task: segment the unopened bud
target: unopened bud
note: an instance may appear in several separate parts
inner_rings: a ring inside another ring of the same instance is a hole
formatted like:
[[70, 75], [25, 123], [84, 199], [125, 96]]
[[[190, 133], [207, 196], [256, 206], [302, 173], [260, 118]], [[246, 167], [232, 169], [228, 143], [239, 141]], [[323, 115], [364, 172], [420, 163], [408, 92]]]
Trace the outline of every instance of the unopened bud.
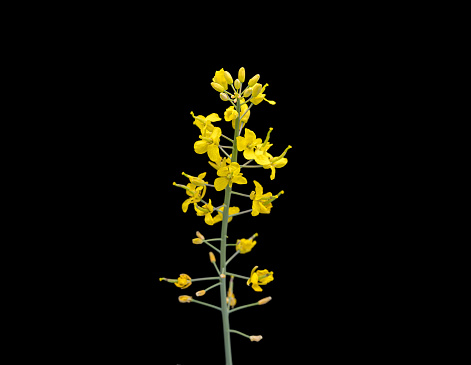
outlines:
[[205, 290], [201, 290], [197, 292], [196, 295], [197, 296], [201, 296], [205, 295], [206, 291]]
[[252, 93], [252, 88], [250, 87], [246, 89], [245, 90], [243, 94], [244, 97], [247, 97], [251, 95]]
[[235, 88], [238, 90], [240, 88], [241, 84], [242, 83], [238, 80], [240, 79], [236, 79], [234, 83]]
[[268, 297], [264, 298], [258, 301], [258, 303], [259, 305], [263, 305], [267, 303], [271, 300], [272, 300], [272, 297]]
[[221, 100], [225, 101], [229, 100], [229, 96], [226, 94], [221, 92], [220, 95]]
[[249, 87], [253, 87], [258, 81], [260, 77], [260, 75], [258, 74], [256, 75], [252, 78], [250, 79], [248, 83]]
[[261, 91], [262, 87], [263, 86], [259, 83], [257, 83], [253, 86], [252, 97], [255, 97], [259, 95]]
[[263, 337], [261, 335], [257, 335], [259, 336], [249, 336], [251, 341], [254, 342], [252, 341], [259, 342]]
[[212, 263], [216, 262], [216, 260], [215, 255], [211, 252], [209, 252], [210, 260]]
[[192, 297], [187, 295], [181, 295], [183, 296], [179, 296], [178, 301], [179, 299], [180, 303], [190, 303], [192, 299]]
[[245, 80], [245, 68], [243, 67], [242, 66], [239, 70], [238, 75], [238, 79], [241, 81], [239, 82], [244, 82]]
[[193, 238], [192, 241], [193, 244], [202, 244], [203, 242], [203, 240], [199, 238]]
[[233, 83], [233, 80], [231, 75], [228, 71], [224, 71], [224, 77], [227, 82], [229, 85]]
[[215, 90], [221, 93], [224, 92], [224, 87], [221, 85], [215, 82], [212, 82], [211, 85]]
[[196, 231], [196, 236], [201, 239], [203, 240], [206, 238], [198, 231]]

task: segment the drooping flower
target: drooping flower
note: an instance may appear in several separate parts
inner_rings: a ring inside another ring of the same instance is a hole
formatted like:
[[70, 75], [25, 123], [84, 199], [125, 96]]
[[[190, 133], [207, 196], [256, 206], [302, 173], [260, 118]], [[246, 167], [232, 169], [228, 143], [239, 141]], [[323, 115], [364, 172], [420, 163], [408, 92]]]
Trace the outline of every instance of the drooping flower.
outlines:
[[206, 186], [197, 186], [191, 183], [190, 182], [187, 186], [186, 194], [190, 196], [190, 198], [186, 199], [182, 204], [182, 209], [184, 213], [186, 213], [188, 209], [189, 204], [196, 203], [200, 202], [203, 197], [204, 197], [206, 190]]
[[253, 236], [248, 239], [241, 239], [237, 240], [235, 248], [242, 254], [249, 253], [256, 244], [256, 241], [252, 239], [258, 236], [256, 232]]
[[191, 281], [191, 277], [189, 275], [182, 273], [174, 284], [178, 287], [182, 289], [188, 288], [192, 283]]
[[269, 153], [267, 151], [266, 155], [268, 158], [269, 163], [263, 165], [263, 168], [266, 169], [270, 168], [271, 169], [271, 173], [270, 178], [272, 181], [275, 177], [275, 170], [276, 168], [280, 168], [286, 165], [288, 161], [288, 159], [284, 157], [287, 152], [292, 146], [289, 145], [285, 150], [280, 156], [274, 157]]
[[240, 171], [240, 166], [237, 162], [232, 162], [229, 166], [223, 167], [217, 171], [217, 175], [221, 177], [215, 179], [214, 184], [215, 189], [218, 191], [224, 190], [228, 184], [231, 188], [233, 183], [242, 184], [247, 184], [247, 180]]
[[254, 104], [257, 105], [264, 100], [268, 102], [269, 104], [274, 105], [277, 103], [274, 101], [268, 100], [265, 98], [266, 94], [264, 94], [265, 88], [270, 85], [269, 84], [265, 84], [262, 88], [260, 84], [256, 83], [253, 88], [253, 92], [257, 89], [258, 92], [252, 94], [252, 97], [250, 101]]
[[204, 216], [204, 220], [206, 224], [210, 225], [214, 225], [214, 220], [212, 216], [212, 212], [214, 211], [214, 208], [212, 204], [211, 199], [209, 199], [209, 202], [201, 207], [197, 204], [195, 202], [194, 207], [196, 212], [198, 216]]
[[260, 335], [255, 336], [251, 335], [253, 336], [249, 336], [249, 337], [252, 342], [256, 341], [254, 342], [258, 342], [264, 338]]
[[196, 177], [182, 172], [182, 175], [186, 177], [191, 181], [189, 182], [197, 186], [206, 186], [204, 185], [209, 183], [205, 181], [202, 179], [206, 176], [206, 172], [204, 172], [200, 174]]
[[271, 210], [272, 206], [272, 202], [285, 192], [283, 191], [273, 197], [271, 192], [263, 194], [263, 187], [258, 182], [254, 180], [255, 190], [250, 193], [250, 199], [253, 200], [252, 206], [252, 210], [251, 215], [256, 216], [260, 214], [260, 213], [265, 214], [269, 214]]
[[232, 288], [229, 288], [226, 299], [226, 303], [228, 303], [232, 309], [233, 308], [234, 308], [236, 304], [237, 301], [234, 294], [231, 289]]
[[259, 270], [255, 271], [258, 267], [259, 266], [255, 266], [252, 270], [251, 275], [248, 281], [247, 280], [247, 285], [248, 285], [252, 284], [252, 288], [256, 291], [261, 293], [262, 289], [259, 285], [265, 285], [274, 280], [273, 275], [273, 271], [269, 272], [268, 270]]

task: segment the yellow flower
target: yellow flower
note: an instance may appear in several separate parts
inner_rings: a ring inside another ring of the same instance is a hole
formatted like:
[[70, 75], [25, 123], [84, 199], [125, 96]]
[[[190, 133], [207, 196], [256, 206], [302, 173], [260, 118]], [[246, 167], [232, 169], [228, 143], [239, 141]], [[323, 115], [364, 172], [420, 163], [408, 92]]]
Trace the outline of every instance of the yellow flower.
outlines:
[[215, 72], [215, 75], [212, 80], [214, 84], [215, 83], [216, 83], [222, 86], [223, 90], [219, 91], [221, 92], [228, 89], [228, 84], [225, 76], [225, 72], [223, 68], [220, 70]]
[[191, 282], [191, 278], [189, 275], [185, 274], [180, 274], [180, 276], [179, 277], [175, 283], [176, 286], [182, 289], [188, 288], [192, 283]]
[[273, 157], [272, 155], [267, 152], [266, 155], [268, 157], [269, 163], [262, 166], [265, 169], [271, 168], [271, 173], [270, 178], [272, 181], [275, 177], [275, 168], [280, 168], [286, 165], [288, 161], [288, 159], [284, 157], [287, 152], [292, 146], [289, 145], [281, 155], [277, 157]]
[[224, 190], [228, 184], [231, 188], [233, 183], [242, 184], [247, 184], [247, 179], [241, 175], [243, 175], [240, 171], [240, 166], [237, 162], [232, 162], [229, 166], [223, 167], [217, 171], [217, 175], [221, 177], [215, 179], [214, 184], [215, 189], [218, 191]]
[[209, 199], [209, 202], [201, 207], [195, 203], [194, 206], [196, 212], [198, 216], [205, 216], [204, 220], [208, 225], [212, 225], [214, 224], [214, 220], [211, 214], [213, 213], [214, 208], [211, 202], [211, 199]]
[[190, 198], [186, 199], [182, 204], [182, 209], [184, 213], [186, 213], [188, 209], [189, 204], [194, 203], [200, 202], [203, 197], [204, 197], [206, 190], [206, 186], [197, 186], [191, 183], [190, 182], [187, 186], [186, 194], [190, 196]]
[[248, 160], [256, 158], [254, 151], [257, 146], [262, 143], [262, 139], [256, 137], [255, 133], [251, 129], [245, 128], [245, 137], [239, 136], [236, 138], [237, 142], [237, 147], [238, 151], [243, 151], [244, 157]]
[[[213, 219], [213, 223], [216, 223], [222, 221], [223, 217], [223, 214], [219, 212], [218, 211], [217, 216], [216, 215]], [[229, 208], [229, 215], [235, 214], [240, 212], [240, 208], [234, 206]], [[227, 222], [231, 222], [233, 218], [234, 217], [229, 217]], [[224, 206], [219, 209], [219, 210], [224, 211]]]
[[255, 271], [258, 267], [259, 266], [255, 266], [252, 270], [250, 278], [247, 282], [247, 286], [248, 285], [252, 284], [252, 288], [256, 291], [261, 293], [262, 289], [259, 285], [265, 285], [274, 280], [273, 275], [273, 271], [269, 272], [268, 270], [259, 270]]
[[214, 169], [218, 170], [222, 168], [227, 166], [230, 162], [230, 160], [226, 157], [222, 158], [221, 158], [217, 161], [211, 162], [213, 161], [208, 161], [208, 162]]
[[209, 159], [216, 162], [220, 160], [219, 149], [219, 144], [220, 138], [222, 133], [220, 128], [215, 127], [211, 133], [209, 131], [204, 134], [200, 135], [200, 140], [194, 143], [194, 149], [197, 154], [203, 154], [207, 152]]
[[[224, 119], [227, 121], [232, 121], [232, 126], [235, 130], [235, 122], [238, 116], [237, 112], [234, 106], [229, 106], [226, 110], [224, 114]], [[245, 104], [241, 106], [241, 110], [240, 115], [243, 116], [241, 120], [241, 123], [246, 124], [250, 116], [250, 110], [248, 110], [248, 108], [247, 104]], [[245, 102], [245, 98], [241, 98], [240, 100], [242, 104], [243, 103]]]
[[192, 299], [192, 297], [187, 295], [181, 295], [183, 296], [179, 296], [179, 298], [178, 298], [181, 304], [182, 303], [190, 303]]
[[263, 194], [263, 188], [258, 182], [254, 180], [255, 187], [255, 191], [252, 191], [250, 195], [250, 199], [253, 200], [252, 206], [252, 210], [251, 215], [256, 216], [261, 213], [266, 214], [270, 213], [272, 206], [271, 202], [279, 197], [279, 195], [284, 193], [282, 190], [278, 195], [272, 196], [271, 192]]
[[[269, 84], [265, 84], [260, 90], [260, 92], [256, 93], [252, 98], [250, 101], [254, 104], [257, 105], [264, 100], [268, 102], [269, 104], [274, 105], [277, 103], [274, 101], [268, 100], [265, 98], [266, 94], [264, 94], [265, 88], [270, 85]], [[261, 88], [261, 84], [256, 84], [253, 89], [254, 91], [256, 86], [260, 85]]]
[[249, 253], [256, 244], [256, 241], [252, 239], [257, 236], [259, 235], [256, 232], [251, 238], [247, 239], [241, 239], [237, 240], [235, 248], [242, 254]]
[[194, 113], [191, 111], [190, 113], [193, 117], [195, 119], [193, 123], [194, 124], [200, 129], [202, 134], [206, 134], [206, 131], [212, 132], [214, 128], [214, 127], [211, 122], [216, 122], [221, 120], [217, 113], [214, 113], [210, 114], [206, 117], [202, 116], [204, 115], [199, 115], [195, 117]]

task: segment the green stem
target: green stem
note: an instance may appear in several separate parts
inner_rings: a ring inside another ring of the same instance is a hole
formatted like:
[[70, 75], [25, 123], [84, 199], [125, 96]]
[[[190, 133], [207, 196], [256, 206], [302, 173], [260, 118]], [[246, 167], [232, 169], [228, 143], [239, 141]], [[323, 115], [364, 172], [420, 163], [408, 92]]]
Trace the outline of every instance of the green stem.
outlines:
[[219, 253], [220, 253], [220, 250], [208, 242], [206, 241], [208, 240], [203, 240], [203, 242], [215, 250]]
[[226, 272], [226, 275], [237, 277], [243, 279], [248, 280], [251, 278], [244, 276], [228, 272]]
[[254, 303], [238, 307], [233, 309], [228, 312], [231, 313], [232, 313], [238, 310], [243, 309], [254, 306], [259, 305], [259, 303], [257, 302]]
[[221, 310], [220, 308], [215, 306], [208, 303], [203, 302], [193, 299], [192, 298], [191, 303], [196, 303], [210, 307], [217, 310]]
[[234, 194], [250, 198], [250, 195], [236, 192], [234, 191], [232, 191], [232, 194]]
[[208, 280], [218, 280], [221, 278], [217, 277], [205, 277], [201, 278], [191, 279], [191, 282], [201, 281]]
[[230, 330], [231, 333], [235, 333], [241, 335], [250, 339], [250, 336], [241, 332], [234, 330]]
[[[226, 276], [221, 277], [220, 294], [222, 318], [223, 324], [224, 343], [225, 353], [226, 365], [232, 365], [231, 345], [230, 338], [229, 311], [226, 302], [227, 293], [226, 286]], [[227, 240], [227, 232], [229, 216], [229, 211], [231, 196], [231, 188], [228, 184], [225, 189], [224, 203], [224, 207], [221, 232], [220, 271], [223, 275], [225, 273]], [[237, 162], [237, 139], [239, 131], [240, 117], [240, 99], [237, 99], [236, 109], [238, 116], [235, 123], [233, 143], [231, 162]]]

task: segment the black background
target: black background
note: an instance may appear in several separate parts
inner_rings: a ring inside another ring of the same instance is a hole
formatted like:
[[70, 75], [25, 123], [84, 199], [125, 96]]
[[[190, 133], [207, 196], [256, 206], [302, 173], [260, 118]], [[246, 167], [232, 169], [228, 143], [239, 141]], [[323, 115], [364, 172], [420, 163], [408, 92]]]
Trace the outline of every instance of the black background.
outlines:
[[[382, 110], [383, 126], [377, 124], [382, 100], [379, 86], [385, 76], [372, 63], [384, 57], [379, 51], [372, 56], [357, 39], [337, 36], [334, 28], [327, 35], [307, 37], [303, 26], [271, 41], [246, 42], [238, 48], [187, 32], [184, 41], [167, 37], [162, 27], [156, 40], [145, 33], [153, 28], [144, 26], [130, 33], [102, 33], [83, 54], [76, 54], [79, 65], [75, 76], [81, 85], [93, 80], [80, 94], [75, 135], [85, 136], [76, 160], [83, 164], [72, 178], [77, 185], [79, 251], [101, 274], [90, 273], [90, 285], [83, 284], [88, 295], [81, 297], [85, 310], [78, 316], [93, 322], [89, 343], [106, 348], [111, 356], [144, 363], [173, 364], [222, 364], [224, 355], [221, 314], [205, 306], [178, 303], [178, 295], [193, 295], [208, 285], [200, 281], [183, 290], [165, 282], [159, 282], [158, 277], [176, 278], [182, 272], [196, 278], [215, 274], [208, 257], [209, 247], [190, 243], [197, 229], [209, 238], [220, 236], [220, 223], [210, 227], [190, 209], [185, 215], [180, 208], [187, 195], [171, 183], [188, 183], [181, 171], [194, 175], [205, 172], [210, 183], [216, 176], [205, 155], [197, 155], [192, 148], [199, 134], [190, 114], [223, 114], [229, 104], [222, 102], [210, 84], [216, 70], [224, 68], [236, 78], [239, 67], [245, 67], [247, 80], [258, 73], [262, 84], [268, 83], [267, 98], [278, 103], [273, 106], [264, 102], [252, 108], [248, 125], [262, 140], [271, 126], [271, 154], [277, 156], [290, 144], [287, 166], [277, 170], [275, 180], [269, 180], [270, 170], [244, 169], [248, 184], [234, 189], [248, 195], [254, 188], [252, 180], [260, 181], [266, 192], [286, 191], [274, 204], [271, 214], [253, 217], [249, 214], [236, 217], [229, 225], [230, 240], [259, 234], [254, 250], [231, 261], [231, 271], [247, 276], [255, 265], [274, 271], [275, 280], [256, 293], [241, 280], [236, 278], [234, 292], [240, 306], [271, 295], [274, 299], [266, 305], [236, 312], [230, 318], [231, 327], [250, 335], [263, 335], [263, 340], [257, 344], [237, 335], [232, 335], [233, 362], [251, 364], [274, 362], [288, 355], [292, 363], [322, 358], [328, 362], [348, 358], [375, 359], [375, 350], [385, 345], [380, 335], [394, 315], [385, 313], [384, 306], [394, 300], [386, 292], [394, 289], [383, 269], [390, 264], [389, 254], [393, 253], [394, 232], [387, 224], [384, 206], [393, 193], [382, 188], [385, 181], [392, 179], [387, 170], [395, 167], [380, 146], [388, 143], [387, 130], [394, 111]], [[200, 299], [218, 306], [219, 294], [216, 288]], [[250, 208], [250, 200], [235, 196], [231, 202], [244, 210]], [[222, 205], [223, 194], [208, 190], [207, 197]], [[216, 123], [227, 136], [234, 131], [225, 120]]]

